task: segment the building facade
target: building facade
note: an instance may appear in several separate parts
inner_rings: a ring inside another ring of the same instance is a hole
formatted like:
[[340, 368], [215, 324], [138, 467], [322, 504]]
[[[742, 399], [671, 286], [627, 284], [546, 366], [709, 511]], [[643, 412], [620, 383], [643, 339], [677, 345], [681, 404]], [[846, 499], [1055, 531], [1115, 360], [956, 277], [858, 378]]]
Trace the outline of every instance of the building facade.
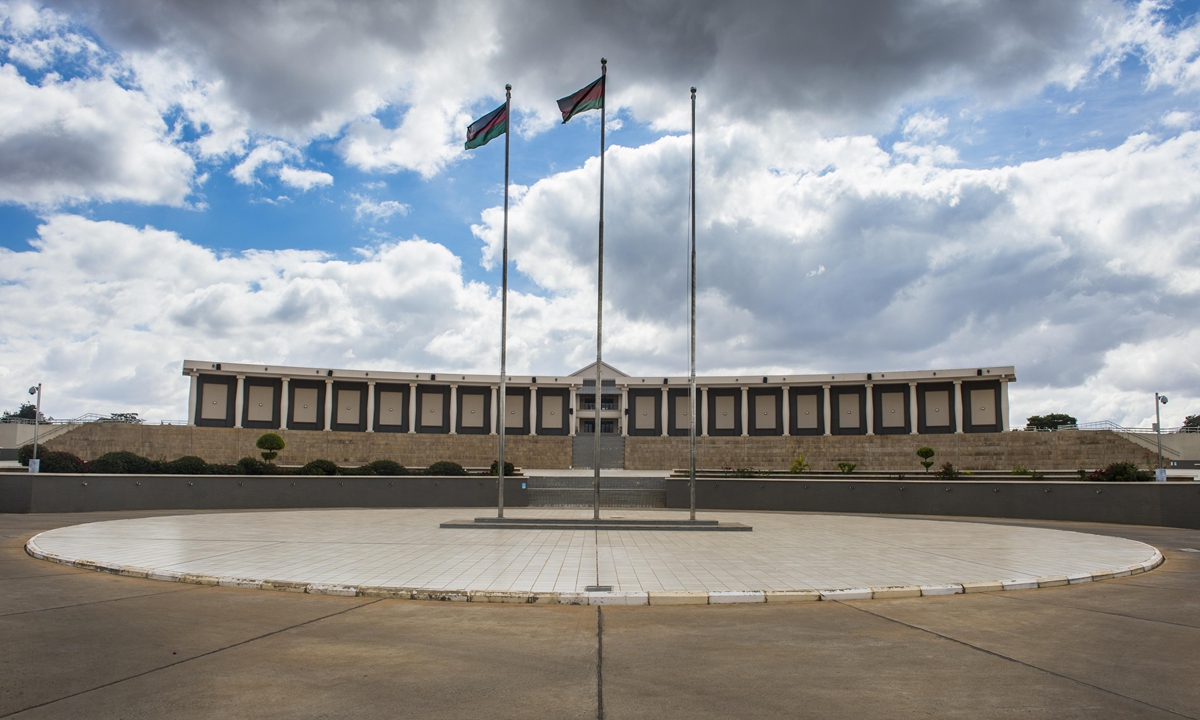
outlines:
[[[1016, 380], [1013, 366], [960, 369], [817, 375], [697, 377], [697, 408], [690, 407], [688, 377], [633, 377], [604, 363], [599, 393], [601, 433], [625, 436], [688, 436], [694, 410], [699, 437], [998, 433], [1009, 429], [1008, 384]], [[292, 367], [185, 360], [182, 373], [190, 378], [188, 423], [195, 426], [330, 431], [495, 435], [499, 426], [498, 409], [499, 376]], [[567, 376], [509, 376], [506, 381], [505, 435], [574, 435], [595, 432], [595, 364]]]

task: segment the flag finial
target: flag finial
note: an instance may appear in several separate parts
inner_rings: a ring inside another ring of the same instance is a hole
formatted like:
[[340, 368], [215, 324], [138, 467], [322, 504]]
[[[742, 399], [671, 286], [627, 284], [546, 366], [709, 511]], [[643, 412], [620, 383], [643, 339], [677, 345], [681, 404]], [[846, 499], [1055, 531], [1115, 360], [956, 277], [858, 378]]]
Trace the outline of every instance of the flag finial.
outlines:
[[[510, 84], [506, 84], [505, 87], [506, 91], [511, 91], [512, 87], [512, 85]], [[694, 88], [693, 91], [694, 93]]]
[[602, 57], [601, 59], [601, 63], [602, 65], [606, 65], [607, 63], [607, 59]]
[[690, 88], [690, 90], [693, 95], [697, 92], [697, 88], [693, 86], [693, 87]]

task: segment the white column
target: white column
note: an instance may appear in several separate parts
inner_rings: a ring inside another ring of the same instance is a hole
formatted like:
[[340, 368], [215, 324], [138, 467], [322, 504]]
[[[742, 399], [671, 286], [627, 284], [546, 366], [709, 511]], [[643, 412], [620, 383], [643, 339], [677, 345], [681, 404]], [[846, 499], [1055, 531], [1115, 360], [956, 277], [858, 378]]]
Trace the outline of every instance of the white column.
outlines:
[[569, 436], [576, 436], [577, 420], [577, 398], [576, 387], [572, 386], [569, 389], [568, 403], [569, 409], [567, 421], [569, 421]]
[[530, 406], [529, 410], [530, 426], [530, 435], [536, 435], [538, 405], [537, 388], [531, 385], [530, 390]]
[[335, 400], [333, 388], [333, 381], [330, 379], [326, 379], [326, 393], [324, 411], [324, 431], [332, 431], [332, 426], [333, 412], [335, 404]]
[[198, 375], [194, 374], [190, 376], [187, 423], [190, 426], [195, 424], [196, 408], [198, 388]]
[[670, 398], [669, 387], [664, 386], [662, 390], [661, 417], [661, 436], [666, 437], [669, 433], [669, 402]]
[[450, 399], [449, 422], [449, 434], [453, 435], [458, 433], [456, 432], [457, 408], [457, 384], [450, 384]]
[[744, 437], [749, 435], [749, 428], [750, 416], [748, 402], [748, 388], [744, 386], [741, 389], [741, 415], [742, 431], [741, 435]]
[[498, 417], [498, 387], [493, 385], [490, 389], [491, 404], [490, 402], [490, 435], [498, 435], [497, 415]]
[[283, 378], [281, 382], [280, 413], [280, 429], [288, 429], [288, 420], [290, 408], [289, 397], [289, 378]]
[[832, 434], [832, 420], [831, 397], [831, 387], [828, 385], [822, 385], [824, 398], [823, 407], [824, 435], [828, 436]]
[[[621, 396], [620, 407], [618, 411], [618, 421], [621, 425], [621, 436], [628, 436], [628, 426], [632, 416], [629, 413], [631, 409], [628, 402], [628, 387], [622, 387]], [[599, 402], [599, 395], [596, 400]]]
[[244, 375], [238, 375], [236, 381], [235, 402], [234, 409], [235, 419], [234, 428], [242, 428], [242, 418], [244, 407]]
[[1000, 401], [1001, 415], [1000, 432], [1008, 432], [1010, 428], [1009, 406], [1008, 385], [1008, 380], [1001, 380], [1000, 389]]
[[955, 434], [962, 434], [964, 425], [963, 411], [964, 407], [962, 393], [962, 380], [954, 380], [954, 387], [955, 426]]
[[375, 381], [368, 381], [367, 386], [367, 415], [366, 432], [374, 432], [375, 396]]
[[874, 415], [873, 392], [873, 383], [867, 383], [865, 387], [866, 407], [865, 417], [866, 421], [866, 435], [874, 435]]
[[782, 432], [783, 436], [790, 436], [790, 389], [786, 386], [781, 389], [783, 402], [782, 403], [782, 415], [781, 419], [782, 425]]
[[706, 390], [702, 387], [697, 387], [697, 394], [696, 401], [699, 407], [700, 430], [698, 436], [708, 436], [708, 427], [709, 423], [708, 404], [706, 401]]
[[917, 382], [909, 382], [909, 401], [910, 421], [911, 427], [910, 434], [917, 435], [919, 430], [918, 419]]
[[416, 424], [417, 418], [416, 413], [417, 399], [416, 401], [417, 383], [409, 383], [409, 404], [408, 408], [409, 422], [409, 433], [416, 433]]

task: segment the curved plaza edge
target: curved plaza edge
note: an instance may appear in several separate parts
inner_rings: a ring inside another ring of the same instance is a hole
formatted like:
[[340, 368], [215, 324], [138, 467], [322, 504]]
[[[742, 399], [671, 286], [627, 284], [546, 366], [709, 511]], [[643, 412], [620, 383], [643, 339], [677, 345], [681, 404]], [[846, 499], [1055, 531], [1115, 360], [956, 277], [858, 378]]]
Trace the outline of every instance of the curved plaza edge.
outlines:
[[1026, 590], [1094, 582], [1135, 575], [1153, 570], [1165, 561], [1157, 547], [1151, 559], [1142, 563], [1087, 573], [994, 581], [878, 587], [780, 590], [632, 592], [621, 591], [580, 592], [473, 591], [361, 585], [357, 586], [239, 578], [170, 572], [70, 557], [44, 551], [37, 546], [38, 534], [26, 542], [25, 551], [35, 559], [121, 576], [199, 585], [351, 597], [486, 603], [584, 605], [621, 605], [630, 606], [694, 604], [699, 605], [770, 603], [912, 598], [988, 592]]

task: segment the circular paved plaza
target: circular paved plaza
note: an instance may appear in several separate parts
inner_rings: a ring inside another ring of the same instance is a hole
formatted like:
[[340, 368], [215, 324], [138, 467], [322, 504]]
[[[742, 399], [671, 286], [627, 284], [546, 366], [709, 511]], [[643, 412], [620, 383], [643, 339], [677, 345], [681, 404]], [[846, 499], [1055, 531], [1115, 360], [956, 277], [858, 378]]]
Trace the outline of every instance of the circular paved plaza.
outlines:
[[[966, 522], [784, 513], [702, 513], [702, 517], [754, 526], [753, 532], [481, 529], [440, 529], [441, 521], [487, 513], [486, 509], [343, 509], [151, 517], [69, 526], [41, 533], [28, 541], [26, 550], [36, 558], [150, 579], [325, 594], [499, 602], [582, 604], [702, 604], [906, 597], [1034, 588], [1088, 582], [1144, 572], [1163, 561], [1155, 547], [1133, 540], [1065, 531]], [[516, 517], [590, 518], [591, 510], [563, 509], [509, 511]], [[618, 519], [681, 517], [679, 512], [610, 510], [604, 516]]]

